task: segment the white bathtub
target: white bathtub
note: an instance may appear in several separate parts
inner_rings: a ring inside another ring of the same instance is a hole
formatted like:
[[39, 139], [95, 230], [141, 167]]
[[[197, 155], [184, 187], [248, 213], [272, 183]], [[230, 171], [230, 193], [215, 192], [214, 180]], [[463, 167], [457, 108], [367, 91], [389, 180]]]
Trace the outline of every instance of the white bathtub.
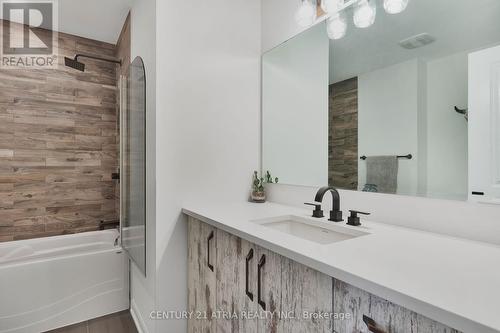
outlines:
[[128, 259], [120, 247], [114, 245], [118, 232], [114, 230], [109, 230], [64, 236], [0, 243], [0, 333], [38, 333], [124, 310], [129, 309], [128, 276]]

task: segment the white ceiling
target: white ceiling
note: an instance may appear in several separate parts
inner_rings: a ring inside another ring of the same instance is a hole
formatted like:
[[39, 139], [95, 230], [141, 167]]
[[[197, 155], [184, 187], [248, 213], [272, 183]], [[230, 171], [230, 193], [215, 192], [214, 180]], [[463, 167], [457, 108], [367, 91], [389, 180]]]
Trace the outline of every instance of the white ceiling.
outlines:
[[59, 26], [58, 30], [62, 32], [106, 42], [115, 44], [117, 41], [133, 0], [59, 0]]
[[[365, 29], [357, 29], [352, 22], [352, 13], [346, 13], [350, 21], [347, 35], [342, 39], [335, 41], [331, 41], [330, 54], [330, 82], [336, 82], [381, 68], [419, 57], [425, 60], [442, 57], [463, 51], [476, 49], [500, 43], [500, 0], [411, 0], [406, 10], [402, 13], [395, 15], [386, 14], [380, 5], [383, 0], [376, 0], [379, 6], [376, 20], [374, 25]], [[406, 50], [399, 46], [397, 42], [420, 33], [428, 33], [438, 39], [432, 44], [412, 50]]]

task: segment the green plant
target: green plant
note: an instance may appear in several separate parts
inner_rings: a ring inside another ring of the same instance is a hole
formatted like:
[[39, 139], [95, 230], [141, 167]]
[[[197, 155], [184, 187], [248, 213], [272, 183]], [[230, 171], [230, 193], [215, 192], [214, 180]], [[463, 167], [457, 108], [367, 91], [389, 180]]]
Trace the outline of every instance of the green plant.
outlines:
[[[267, 171], [266, 174], [266, 183], [273, 184], [273, 180], [271, 175], [269, 171]], [[274, 180], [274, 183], [278, 183], [279, 181], [280, 180], [276, 177]]]
[[267, 183], [271, 184], [276, 183], [278, 183], [279, 179], [275, 177], [274, 182], [271, 175], [269, 171], [266, 172], [266, 174], [265, 178], [263, 177], [259, 177], [258, 172], [254, 171], [252, 188], [254, 192], [262, 192], [265, 190], [264, 185]]
[[252, 187], [254, 192], [263, 192], [264, 190], [264, 178], [259, 177], [257, 171], [254, 171], [253, 182], [253, 187]]

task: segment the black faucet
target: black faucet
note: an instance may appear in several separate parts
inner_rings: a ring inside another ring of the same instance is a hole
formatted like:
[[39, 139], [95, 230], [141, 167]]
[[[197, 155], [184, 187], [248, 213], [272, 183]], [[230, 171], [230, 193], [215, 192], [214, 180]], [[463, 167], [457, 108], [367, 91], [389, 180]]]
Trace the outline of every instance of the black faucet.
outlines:
[[343, 221], [342, 212], [340, 208], [340, 196], [337, 190], [333, 187], [326, 186], [319, 189], [316, 195], [315, 200], [317, 202], [322, 203], [323, 201], [324, 196], [327, 192], [331, 192], [333, 200], [332, 203], [332, 209], [330, 212], [330, 216], [329, 220], [335, 222], [341, 222]]

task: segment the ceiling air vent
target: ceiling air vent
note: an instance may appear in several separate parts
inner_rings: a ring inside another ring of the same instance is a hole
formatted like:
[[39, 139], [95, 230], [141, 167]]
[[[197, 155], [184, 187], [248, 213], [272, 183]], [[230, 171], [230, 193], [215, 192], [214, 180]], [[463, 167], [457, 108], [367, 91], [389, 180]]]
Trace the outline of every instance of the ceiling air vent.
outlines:
[[400, 46], [406, 49], [415, 49], [432, 43], [436, 41], [436, 38], [432, 36], [427, 33], [422, 33], [403, 40], [398, 43]]

